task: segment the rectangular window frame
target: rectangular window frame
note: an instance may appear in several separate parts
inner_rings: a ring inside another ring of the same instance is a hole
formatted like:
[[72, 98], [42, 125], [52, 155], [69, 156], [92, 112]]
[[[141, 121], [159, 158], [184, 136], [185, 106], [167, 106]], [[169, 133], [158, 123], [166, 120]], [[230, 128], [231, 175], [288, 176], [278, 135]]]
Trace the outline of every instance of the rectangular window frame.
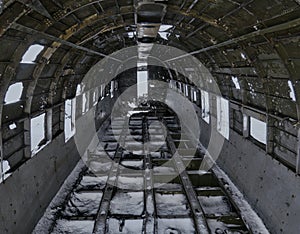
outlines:
[[[47, 144], [46, 140], [47, 138], [47, 125], [46, 127], [47, 121], [47, 116], [45, 112], [31, 118], [30, 121], [30, 145], [31, 155], [32, 157], [42, 150]], [[42, 119], [42, 122], [40, 123], [36, 123], [34, 122], [40, 120], [38, 119]], [[38, 130], [42, 130], [42, 133], [35, 131], [40, 131]], [[41, 126], [37, 127], [37, 125], [38, 124]], [[44, 143], [41, 145], [39, 144]]]
[[[75, 124], [76, 120], [76, 98], [72, 99], [69, 99], [65, 101], [65, 113], [64, 113], [65, 117], [64, 122], [64, 126], [65, 142], [68, 142], [76, 133], [76, 128]], [[67, 115], [69, 115], [70, 113], [70, 119], [67, 119]], [[67, 112], [68, 110], [68, 113], [66, 113]]]
[[210, 106], [209, 93], [207, 91], [201, 90], [201, 106], [202, 114], [202, 118], [206, 123], [210, 124]]
[[217, 96], [217, 129], [218, 131], [222, 136], [228, 140], [229, 140], [230, 126], [229, 120], [230, 122], [229, 113], [229, 101], [226, 99], [222, 97]]

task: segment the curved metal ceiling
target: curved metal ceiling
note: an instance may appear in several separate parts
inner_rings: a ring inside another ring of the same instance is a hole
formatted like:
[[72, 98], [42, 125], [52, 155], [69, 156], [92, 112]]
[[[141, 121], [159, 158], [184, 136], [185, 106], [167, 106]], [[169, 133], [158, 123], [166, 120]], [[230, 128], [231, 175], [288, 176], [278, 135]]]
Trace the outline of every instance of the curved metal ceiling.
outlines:
[[[171, 0], [161, 2], [168, 6], [162, 24], [173, 26], [166, 31], [165, 37], [158, 36], [156, 43], [177, 47], [193, 54], [201, 60], [212, 72], [219, 84], [223, 95], [227, 98], [279, 116], [288, 117], [298, 121], [300, 117], [300, 110], [299, 103], [291, 99], [289, 81], [292, 83], [296, 96], [296, 100], [300, 100], [299, 76], [300, 70], [299, 34], [300, 30], [300, 6], [297, 0], [272, 1], [266, 0], [207, 0], [203, 1], [193, 0]], [[0, 111], [3, 123], [11, 121], [39, 111], [44, 108], [50, 108], [75, 95], [76, 86], [91, 67], [105, 56], [125, 47], [136, 45], [136, 36], [129, 34], [136, 31], [135, 18], [135, 5], [139, 2], [128, 0], [102, 1], [83, 0], [79, 1], [39, 0], [32, 2], [21, 0], [6, 0], [3, 6], [3, 11], [0, 16], [0, 72], [1, 76], [0, 99], [4, 100], [5, 94], [10, 84], [23, 81], [24, 88], [21, 103], [13, 113], [5, 110], [11, 108], [16, 108], [16, 105], [0, 105]], [[46, 47], [39, 56], [35, 64], [25, 64], [19, 63], [26, 50], [33, 44], [41, 44]], [[241, 90], [235, 90], [232, 80], [232, 76], [237, 77], [242, 86]]]

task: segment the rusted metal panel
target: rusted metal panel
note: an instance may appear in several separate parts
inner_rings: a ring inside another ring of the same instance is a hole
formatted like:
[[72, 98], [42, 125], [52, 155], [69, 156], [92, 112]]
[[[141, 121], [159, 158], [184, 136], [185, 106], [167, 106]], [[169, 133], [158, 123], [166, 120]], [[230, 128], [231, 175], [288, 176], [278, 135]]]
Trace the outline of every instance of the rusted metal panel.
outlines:
[[21, 149], [17, 151], [13, 154], [6, 158], [6, 161], [7, 159], [9, 163], [12, 168], [17, 168], [24, 160], [24, 149]]
[[296, 172], [299, 176], [300, 174], [300, 127], [298, 130], [298, 136], [297, 149], [297, 153], [296, 158], [297, 156], [296, 163]]
[[3, 150], [4, 158], [7, 159], [13, 154], [20, 150], [24, 148], [24, 138], [23, 134], [20, 134], [16, 136], [7, 141], [3, 142]]
[[296, 170], [297, 158], [296, 154], [290, 151], [282, 146], [278, 145], [277, 146], [275, 142], [274, 153], [279, 161], [293, 169], [295, 172]]
[[[11, 122], [13, 123], [6, 124], [2, 127], [1, 132], [2, 130], [2, 137], [4, 143], [5, 141], [10, 139], [13, 138], [13, 137], [18, 135], [24, 131], [23, 124], [18, 122]], [[16, 125], [15, 126], [15, 128], [11, 129], [10, 126], [12, 124]]]
[[48, 94], [46, 93], [41, 93], [41, 94], [33, 96], [32, 99], [32, 103], [30, 113], [39, 113], [43, 112], [46, 108], [47, 106], [47, 102]]
[[274, 138], [275, 142], [276, 142], [282, 146], [295, 153], [297, 152], [297, 138], [293, 136], [286, 132], [283, 132], [279, 130], [276, 128], [274, 128]]
[[16, 120], [21, 119], [25, 116], [24, 111], [24, 109], [25, 101], [21, 101], [14, 103], [5, 105], [3, 106], [2, 119], [2, 123], [7, 123]]

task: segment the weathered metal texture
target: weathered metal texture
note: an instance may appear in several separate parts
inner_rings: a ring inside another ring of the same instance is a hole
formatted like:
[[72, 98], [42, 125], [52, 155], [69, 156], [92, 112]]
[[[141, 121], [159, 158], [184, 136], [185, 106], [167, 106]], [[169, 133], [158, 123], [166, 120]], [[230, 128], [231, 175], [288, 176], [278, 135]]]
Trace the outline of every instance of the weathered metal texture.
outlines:
[[[191, 1], [169, 0], [167, 13], [162, 23], [176, 25], [170, 33], [169, 40], [158, 40], [158, 43], [180, 46], [197, 57], [212, 70], [217, 80], [223, 95], [227, 98], [238, 101], [241, 106], [250, 107], [259, 112], [263, 111], [268, 121], [270, 135], [268, 142], [267, 151], [282, 159], [286, 155], [285, 161], [294, 165], [294, 154], [298, 155], [297, 170], [300, 174], [300, 154], [295, 145], [294, 130], [283, 130], [277, 128], [274, 119], [285, 117], [295, 119], [295, 129], [299, 129], [300, 109], [299, 103], [300, 97], [299, 72], [299, 39], [297, 35], [299, 31], [299, 1], [284, 1], [271, 3], [267, 1], [246, 1], [242, 3], [231, 1]], [[44, 91], [48, 101], [48, 107], [63, 102], [65, 98], [74, 96], [77, 84], [82, 78], [85, 72], [98, 60], [110, 53], [123, 47], [132, 45], [135, 39], [127, 40], [123, 36], [129, 31], [125, 27], [134, 24], [134, 14], [135, 10], [132, 1], [115, 1], [113, 5], [109, 2], [85, 0], [60, 3], [56, 1], [36, 1], [37, 5], [21, 1], [5, 1], [2, 14], [0, 14], [0, 38], [19, 36], [15, 40], [21, 42], [23, 36], [17, 35], [22, 31], [31, 38], [40, 39], [46, 39], [48, 47], [41, 56], [32, 74], [32, 79], [26, 89], [27, 102], [24, 113], [18, 112], [13, 112], [15, 105], [7, 106], [5, 110], [10, 115], [0, 123], [0, 127], [20, 117], [24, 114], [36, 114], [41, 104], [37, 102]], [[0, 100], [3, 100], [8, 86], [15, 75], [22, 53], [35, 40], [31, 39], [21, 43], [18, 50], [14, 53], [5, 53], [8, 49], [3, 48], [4, 53], [0, 56], [1, 76]], [[83, 52], [83, 56], [93, 56], [97, 58], [81, 69], [74, 69], [81, 66], [79, 61], [68, 63], [69, 58], [73, 51], [77, 53]], [[241, 83], [241, 91], [235, 90], [229, 76], [237, 76]], [[296, 102], [292, 101], [289, 95], [287, 80], [291, 80], [296, 96]], [[4, 45], [14, 51], [15, 45], [11, 43]], [[56, 96], [57, 86], [64, 91]], [[240, 123], [237, 119], [235, 129], [240, 129]], [[0, 112], [3, 120], [3, 106], [0, 104]], [[284, 137], [278, 137], [285, 131], [289, 133]], [[241, 59], [241, 52], [248, 58]], [[179, 33], [180, 39], [176, 38], [175, 33]], [[59, 56], [60, 60], [51, 59]], [[50, 77], [42, 77], [47, 73]], [[16, 142], [14, 149], [18, 147]]]
[[[269, 229], [271, 233], [296, 233], [299, 227], [296, 220], [299, 212], [299, 199], [296, 194], [299, 192], [299, 177], [296, 177], [293, 171], [287, 169], [284, 165], [280, 164], [265, 153], [265, 150], [262, 150], [255, 146], [252, 142], [243, 140], [236, 132], [231, 130], [230, 135], [231, 142], [225, 142], [222, 152], [218, 160], [218, 164], [222, 167], [234, 182], [249, 199], [250, 204], [254, 207]], [[202, 123], [202, 131], [208, 130], [206, 123]], [[290, 191], [287, 193], [283, 193], [279, 191]], [[202, 142], [207, 141], [201, 138]], [[206, 138], [203, 134], [202, 138]]]
[[[74, 12], [85, 7], [87, 7], [94, 3], [94, 2], [87, 1], [83, 1], [75, 4], [70, 1], [69, 3], [64, 4], [63, 8], [65, 9], [65, 14], [64, 16], [62, 12], [61, 14], [61, 18], [56, 18], [56, 20], [57, 20], [61, 19]], [[73, 31], [76, 27], [79, 32], [80, 28], [84, 28], [86, 24], [90, 23], [92, 18], [96, 17], [96, 15], [91, 15], [88, 19], [83, 21], [80, 25], [74, 25], [73, 27], [66, 31], [67, 36], [70, 30]], [[193, 11], [189, 8], [188, 7], [187, 11], [182, 11], [183, 7], [181, 7], [182, 12], [176, 12], [176, 14], [183, 14], [184, 16], [183, 12], [188, 13], [189, 17], [193, 17]], [[216, 26], [216, 21], [210, 20], [209, 20], [205, 17], [200, 18], [200, 20], [210, 24]], [[231, 13], [225, 15], [220, 19], [222, 20], [226, 17], [231, 16], [229, 15], [235, 12], [234, 10], [229, 12]], [[124, 12], [128, 12], [129, 8], [120, 7], [119, 10], [124, 10]], [[242, 4], [236, 9], [240, 9], [245, 8], [246, 4]], [[111, 12], [107, 11], [108, 17], [110, 14], [114, 14], [114, 13], [113, 9]], [[173, 6], [169, 6], [170, 11], [172, 12]], [[197, 6], [196, 2], [194, 2], [192, 9], [195, 5]], [[195, 15], [198, 15], [197, 12], [194, 12]], [[115, 27], [111, 28], [106, 30], [110, 30], [114, 28]], [[118, 26], [122, 28], [123, 25]], [[92, 37], [88, 37], [89, 40]], [[78, 30], [78, 26], [80, 27]], [[101, 16], [102, 18], [102, 13]]]
[[16, 0], [18, 1], [31, 9], [41, 14], [46, 17], [51, 19], [52, 17], [45, 7], [43, 5], [39, 0], [25, 1], [27, 0]]
[[39, 154], [39, 157], [36, 157], [28, 163], [25, 164], [10, 177], [5, 183], [0, 185], [0, 193], [1, 201], [0, 212], [1, 216], [0, 221], [1, 225], [0, 226], [1, 233], [31, 233], [32, 230], [35, 224], [43, 214], [44, 210], [58, 190], [60, 186], [75, 166], [79, 158], [74, 142], [70, 141], [68, 144], [64, 144], [64, 135], [62, 134], [54, 140], [50, 146]]
[[[11, 61], [6, 66], [0, 81], [1, 82], [0, 89], [0, 97], [3, 101], [0, 105], [0, 115], [1, 119], [0, 123], [0, 127], [2, 134], [3, 139], [0, 139], [1, 143], [1, 149], [2, 153], [1, 156], [10, 162], [11, 167], [13, 168], [21, 162], [24, 158], [23, 149], [27, 148], [26, 147], [24, 142], [24, 138], [22, 134], [17, 134], [13, 136], [9, 137], [8, 131], [4, 131], [12, 121], [24, 118], [22, 101], [15, 104], [11, 104], [5, 105], [4, 101], [5, 95], [7, 91], [9, 86], [14, 79], [15, 78], [17, 69], [22, 56], [27, 47], [27, 43], [30, 43], [35, 39], [28, 37], [24, 39], [24, 43], [19, 43], [13, 54]], [[22, 128], [22, 123], [17, 123], [17, 130]]]
[[51, 83], [49, 92], [49, 96], [48, 100], [49, 106], [53, 106], [55, 103], [54, 99], [56, 95], [56, 93], [60, 87], [57, 86], [60, 79], [62, 79], [63, 74], [64, 70], [64, 69], [67, 64], [72, 58], [73, 54], [72, 51], [70, 51], [66, 53], [62, 59], [54, 74], [54, 78]]
[[28, 9], [24, 8], [23, 8], [21, 4], [15, 3], [12, 7], [11, 5], [12, 10], [8, 11], [9, 10], [2, 12], [4, 13], [0, 14], [0, 36], [2, 36], [10, 27], [10, 26], [21, 18], [27, 13], [29, 12]]

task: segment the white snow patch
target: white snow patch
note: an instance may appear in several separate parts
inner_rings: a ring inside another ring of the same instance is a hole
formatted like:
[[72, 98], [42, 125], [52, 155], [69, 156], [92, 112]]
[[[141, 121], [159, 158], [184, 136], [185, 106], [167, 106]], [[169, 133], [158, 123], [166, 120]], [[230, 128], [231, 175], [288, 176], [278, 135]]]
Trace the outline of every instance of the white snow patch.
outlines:
[[143, 113], [147, 113], [150, 111], [146, 110], [144, 111], [128, 111], [127, 117], [129, 117], [135, 114]]
[[128, 106], [131, 108], [134, 108], [132, 109], [139, 107], [133, 102], [128, 102]]
[[246, 53], [241, 52], [241, 55], [242, 59], [246, 60], [247, 58], [248, 57], [244, 54]]
[[236, 89], [240, 90], [241, 89], [238, 78], [234, 76], [232, 76], [232, 80], [236, 88]]
[[[5, 173], [8, 172], [10, 170], [10, 166], [8, 161], [7, 160], [3, 160], [2, 162], [2, 166], [0, 168], [0, 183], [1, 183], [11, 175], [13, 173]], [[3, 172], [2, 170], [3, 167]]]
[[131, 177], [119, 176], [118, 178], [118, 182], [117, 187], [122, 189], [125, 190], [143, 190], [144, 186], [144, 178], [142, 177]]
[[93, 233], [94, 221], [86, 220], [58, 220], [57, 224], [52, 233], [72, 233], [89, 234]]
[[9, 104], [14, 103], [20, 101], [21, 95], [22, 97], [23, 87], [23, 83], [21, 82], [17, 82], [19, 83], [12, 84], [8, 89], [5, 96], [5, 104]]
[[10, 170], [10, 166], [8, 161], [7, 160], [3, 160], [2, 164], [3, 168], [3, 173], [5, 173]]
[[295, 103], [296, 101], [296, 97], [294, 88], [291, 81], [289, 79], [288, 84], [288, 85], [290, 89], [290, 97]]
[[161, 166], [157, 167], [154, 167], [153, 170], [154, 173], [163, 174], [172, 174], [176, 173], [175, 169], [171, 167], [166, 167]]
[[199, 196], [198, 199], [203, 209], [205, 214], [213, 215], [218, 216], [230, 215], [231, 210], [230, 205], [226, 197], [224, 196]]
[[269, 232], [260, 218], [251, 207], [247, 201], [245, 199], [243, 195], [233, 183], [225, 172], [223, 172], [216, 164], [212, 169], [215, 175], [225, 183], [227, 184], [226, 189], [232, 200], [236, 205], [239, 209], [240, 213], [243, 218], [243, 220], [251, 229], [253, 233], [268, 234], [269, 234]]
[[45, 47], [37, 44], [35, 45], [30, 46], [23, 56], [22, 59], [21, 63], [30, 64], [34, 64], [35, 61], [37, 57], [41, 52], [44, 48]]
[[128, 32], [127, 35], [128, 33], [128, 37], [132, 39], [133, 37], [134, 39], [135, 33], [136, 32]]
[[225, 188], [228, 195], [230, 196], [231, 200], [235, 205], [235, 207], [238, 207], [240, 213], [243, 218], [243, 220], [251, 229], [253, 233], [267, 234], [271, 234], [269, 232], [260, 218], [245, 199], [243, 195], [233, 183], [227, 174], [221, 170], [205, 147], [200, 143], [199, 142], [200, 147], [206, 152], [207, 159], [207, 163], [213, 165], [212, 170], [211, 168], [212, 171], [218, 179], [220, 181], [225, 185], [224, 188]]
[[89, 165], [89, 169], [93, 172], [99, 173], [100, 172], [107, 172], [111, 169], [112, 163], [113, 162], [103, 162], [95, 161], [91, 161]]
[[103, 194], [102, 192], [81, 192], [77, 193], [73, 193], [71, 198], [66, 208], [63, 213], [64, 216], [68, 216], [69, 217], [81, 215], [89, 216], [96, 215], [102, 198]]
[[154, 186], [155, 189], [165, 190], [172, 191], [170, 190], [174, 191], [178, 191], [182, 190], [182, 186], [180, 184], [172, 183], [155, 183]]
[[110, 89], [110, 93], [112, 99], [114, 96], [115, 84], [114, 80], [113, 82], [112, 80], [110, 86], [111, 86]]
[[121, 164], [126, 167], [132, 167], [140, 169], [143, 167], [143, 160], [139, 160], [135, 161], [131, 160], [133, 161], [126, 160], [128, 161], [121, 161]]
[[80, 84], [78, 84], [76, 90], [76, 96], [78, 96], [82, 94], [83, 90], [83, 86]]
[[192, 219], [186, 218], [182, 218], [184, 219], [158, 219], [158, 233], [171, 234], [171, 233], [178, 234], [187, 234], [196, 233]]
[[106, 176], [96, 176], [98, 177], [90, 176], [83, 176], [83, 177], [77, 189], [90, 189], [88, 188], [97, 189], [103, 189], [105, 188], [108, 177]]
[[31, 120], [31, 149], [33, 154], [36, 154], [41, 148], [40, 142], [45, 139], [45, 113], [42, 114], [32, 119]]
[[174, 27], [172, 26], [174, 25], [161, 25], [159, 30], [160, 32], [164, 32]]
[[[50, 228], [51, 228], [55, 221], [57, 217], [56, 214], [59, 210], [59, 207], [61, 207], [65, 201], [67, 196], [68, 196], [73, 189], [73, 187], [75, 184], [80, 174], [85, 167], [85, 165], [81, 160], [77, 165], [65, 181], [60, 189], [46, 210], [43, 216], [38, 223], [32, 233], [35, 234], [45, 233], [49, 233]], [[71, 232], [69, 233], [73, 233], [75, 232]]]
[[144, 207], [144, 196], [143, 192], [117, 192], [111, 201], [110, 208], [110, 210], [111, 214], [130, 215], [140, 215], [143, 213]]
[[98, 88], [96, 88], [93, 93], [93, 105], [96, 105], [98, 102], [98, 97], [99, 99], [98, 93], [98, 91], [99, 93]]
[[188, 204], [187, 199], [183, 194], [164, 194], [156, 193], [155, 196], [157, 209], [158, 215], [187, 215], [189, 212]]
[[134, 234], [143, 233], [143, 220], [137, 219], [139, 220], [119, 220], [112, 218], [111, 217], [108, 221], [108, 234], [124, 234], [126, 233], [130, 234], [130, 233]]
[[167, 32], [159, 32], [160, 37], [166, 40], [168, 40], [169, 33]]
[[84, 114], [88, 112], [89, 108], [89, 92], [85, 92], [82, 96], [82, 114]]

